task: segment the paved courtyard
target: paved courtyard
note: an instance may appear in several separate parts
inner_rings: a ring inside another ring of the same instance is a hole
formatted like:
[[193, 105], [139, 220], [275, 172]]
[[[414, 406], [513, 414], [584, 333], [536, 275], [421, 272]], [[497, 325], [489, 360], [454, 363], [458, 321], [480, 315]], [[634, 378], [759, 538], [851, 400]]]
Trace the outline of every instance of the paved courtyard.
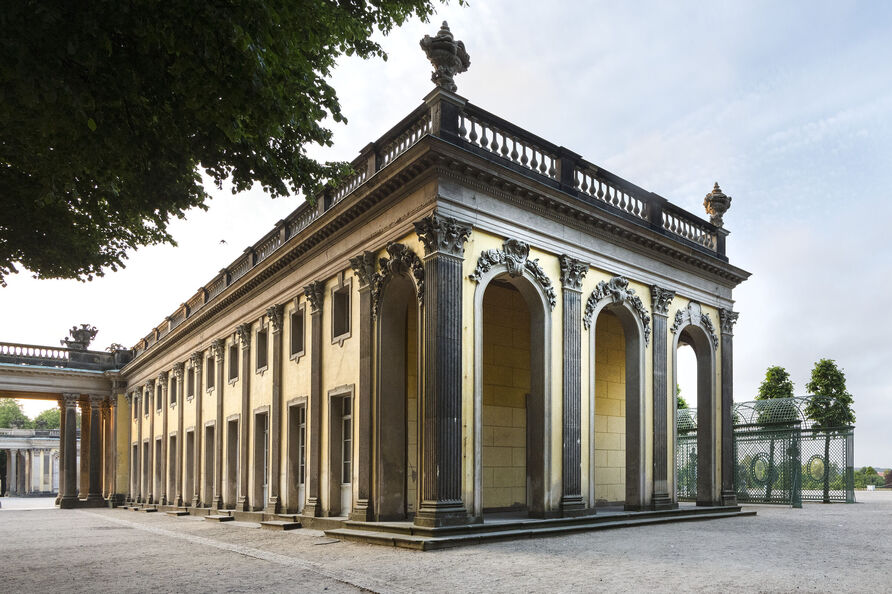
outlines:
[[347, 591], [406, 592], [488, 592], [689, 591], [717, 592], [738, 591], [864, 591], [882, 589], [885, 567], [892, 558], [892, 539], [884, 532], [892, 521], [892, 492], [858, 493], [859, 504], [806, 504], [802, 510], [759, 505], [757, 517], [643, 527], [501, 543], [426, 553], [332, 540], [317, 531], [278, 532], [259, 529], [257, 524], [234, 522], [219, 524], [192, 517], [179, 518], [121, 510], [78, 510], [38, 509], [46, 500], [0, 499], [0, 563], [4, 593], [71, 591], [120, 592], [224, 591], [229, 592]]

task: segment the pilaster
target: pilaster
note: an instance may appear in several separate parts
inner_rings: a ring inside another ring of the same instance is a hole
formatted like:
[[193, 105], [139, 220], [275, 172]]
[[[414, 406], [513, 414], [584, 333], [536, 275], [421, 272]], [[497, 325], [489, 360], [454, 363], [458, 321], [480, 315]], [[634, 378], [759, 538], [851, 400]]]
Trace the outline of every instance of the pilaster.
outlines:
[[734, 483], [734, 474], [735, 454], [732, 413], [733, 403], [733, 328], [738, 319], [739, 313], [720, 308], [719, 315], [721, 330], [721, 404], [721, 427], [722, 435], [721, 458], [721, 504], [729, 506], [737, 505], [736, 491]]
[[461, 498], [462, 456], [462, 375], [461, 360], [462, 338], [462, 268], [465, 243], [471, 232], [470, 226], [435, 212], [415, 224], [415, 230], [425, 249], [424, 265], [425, 279], [423, 315], [423, 374], [421, 399], [422, 417], [421, 504], [414, 521], [419, 526], [439, 526], [466, 523], [469, 516]]
[[88, 472], [89, 478], [89, 489], [87, 497], [87, 502], [92, 503], [100, 503], [103, 501], [101, 479], [102, 450], [101, 445], [101, 424], [100, 407], [105, 398], [103, 395], [90, 394], [89, 398], [90, 422], [90, 439], [89, 462]]
[[[160, 503], [167, 506], [170, 502], [168, 495], [169, 486], [168, 483], [169, 474], [168, 469], [169, 458], [168, 451], [169, 444], [168, 425], [168, 384], [169, 377], [167, 372], [162, 372], [157, 379], [157, 385], [161, 390], [160, 403], [161, 417], [161, 460], [156, 462], [160, 470]], [[158, 407], [158, 403], [156, 403], [156, 411]], [[156, 389], [156, 398], [158, 397]]]
[[356, 406], [359, 451], [356, 459], [357, 469], [356, 502], [350, 516], [353, 521], [369, 521], [373, 518], [370, 502], [372, 434], [371, 430], [372, 416], [372, 398], [373, 358], [372, 354], [373, 310], [372, 287], [375, 275], [375, 253], [367, 251], [349, 260], [359, 280], [359, 379]]
[[323, 513], [320, 497], [322, 429], [322, 409], [324, 396], [322, 392], [322, 314], [324, 302], [324, 282], [315, 281], [305, 287], [305, 294], [310, 306], [311, 332], [310, 358], [311, 384], [308, 412], [308, 439], [309, 451], [308, 460], [307, 498], [303, 514], [309, 516], [319, 516]]
[[563, 336], [563, 397], [562, 401], [563, 413], [562, 431], [563, 435], [562, 468], [562, 494], [560, 503], [562, 515], [567, 516], [583, 515], [586, 511], [581, 489], [581, 393], [582, 295], [581, 290], [582, 282], [588, 270], [588, 264], [562, 254], [559, 258], [561, 274], [563, 305], [563, 318], [562, 322]]
[[[60, 397], [57, 402], [60, 410], [60, 434], [59, 457], [60, 462], [59, 481], [59, 486], [57, 496], [53, 505], [60, 505], [61, 499], [65, 491], [65, 484], [64, 467], [66, 440], [65, 433], [66, 427], [66, 411], [64, 403], [64, 399]], [[7, 458], [7, 480], [6, 485], [9, 489], [9, 458]], [[8, 494], [0, 492], [0, 497]]]
[[668, 489], [668, 425], [672, 417], [669, 412], [670, 387], [668, 380], [668, 315], [669, 307], [675, 295], [674, 291], [669, 290], [653, 285], [651, 288], [653, 331], [652, 366], [653, 414], [653, 507], [658, 510], [676, 508], [677, 504]]
[[89, 470], [92, 446], [91, 440], [92, 434], [91, 430], [92, 420], [90, 413], [90, 409], [89, 398], [78, 402], [81, 418], [80, 456], [78, 490], [78, 498], [83, 499], [88, 497], [89, 489], [90, 485], [89, 480]]
[[243, 323], [236, 328], [241, 348], [241, 362], [242, 366], [240, 379], [241, 389], [241, 413], [239, 423], [239, 470], [238, 493], [236, 509], [240, 511], [251, 511], [250, 500], [248, 495], [249, 447], [250, 405], [251, 353], [250, 349], [252, 328], [250, 323]]
[[214, 459], [215, 467], [211, 469], [205, 469], [205, 472], [214, 472], [214, 487], [213, 494], [207, 496], [211, 500], [210, 507], [220, 510], [223, 506], [222, 480], [223, 438], [222, 432], [223, 428], [224, 369], [225, 340], [217, 339], [212, 342], [211, 348], [215, 356], [216, 370], [217, 375], [215, 384], [216, 406], [216, 412], [214, 430], [214, 442], [215, 452]]
[[148, 448], [147, 456], [148, 454], [147, 466], [144, 470], [145, 492], [145, 502], [150, 504], [157, 502], [154, 497], [155, 493], [154, 476], [154, 469], [157, 462], [154, 458], [155, 450], [154, 422], [155, 414], [155, 405], [154, 400], [155, 396], [154, 381], [150, 380], [146, 383], [145, 397], [145, 402], [146, 416], [148, 420], [148, 442], [143, 446]]
[[280, 438], [282, 431], [281, 413], [282, 403], [282, 351], [284, 315], [284, 305], [276, 304], [267, 309], [266, 314], [269, 319], [272, 330], [272, 354], [271, 363], [272, 369], [271, 404], [268, 431], [270, 442], [268, 490], [268, 499], [264, 511], [270, 514], [278, 514], [280, 510]]
[[[176, 480], [174, 506], [184, 507], [183, 486], [183, 452], [184, 430], [184, 414], [185, 404], [184, 399], [183, 380], [185, 372], [185, 363], [177, 363], [173, 369], [174, 382], [176, 394], [177, 421], [176, 462], [175, 476]], [[195, 406], [200, 408], [200, 381], [202, 375], [199, 371], [196, 375], [196, 394]], [[201, 353], [194, 353], [190, 358], [194, 366], [197, 357], [199, 370], [201, 366]]]

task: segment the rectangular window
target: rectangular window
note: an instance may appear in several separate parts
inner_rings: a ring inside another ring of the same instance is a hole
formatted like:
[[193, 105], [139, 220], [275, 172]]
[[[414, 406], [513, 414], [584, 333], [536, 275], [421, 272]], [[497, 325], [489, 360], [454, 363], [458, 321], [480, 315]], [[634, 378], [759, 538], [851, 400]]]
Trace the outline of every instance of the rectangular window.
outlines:
[[350, 333], [350, 294], [351, 284], [348, 283], [339, 288], [335, 289], [332, 293], [332, 341], [348, 337]]
[[292, 312], [290, 318], [290, 353], [291, 357], [303, 356], [305, 350], [304, 343], [305, 338], [304, 325], [304, 314], [305, 308], [302, 306]]
[[176, 379], [170, 383], [170, 404], [177, 404], [177, 385], [178, 383]]
[[194, 366], [186, 370], [187, 388], [186, 394], [187, 398], [193, 398], [195, 393], [195, 383], [197, 370]]
[[163, 401], [162, 392], [162, 388], [160, 382], [156, 389], [156, 411], [161, 411], [162, 407], [162, 399]]
[[268, 365], [268, 330], [265, 328], [258, 331], [256, 335], [257, 348], [256, 351], [256, 369], [259, 370], [266, 368]]
[[133, 418], [136, 419], [138, 418], [139, 408], [140, 404], [139, 397], [134, 395], [133, 400]]
[[149, 402], [151, 393], [150, 392], [146, 392], [146, 394], [144, 398], [144, 414], [146, 417], [149, 413]]
[[352, 483], [352, 398], [348, 396], [341, 399], [343, 404], [342, 425], [342, 442], [343, 446], [342, 453], [343, 466], [342, 471], [342, 484]]
[[299, 484], [305, 484], [305, 475], [306, 463], [305, 459], [306, 451], [306, 406], [300, 406], [298, 409], [298, 419], [299, 423], [298, 446]]
[[229, 362], [229, 368], [228, 379], [231, 381], [237, 380], [238, 376], [239, 353], [237, 345], [234, 344], [230, 345], [228, 350]]
[[206, 359], [206, 388], [209, 390], [214, 388], [215, 372], [214, 374], [215, 366], [215, 357], [209, 355]]

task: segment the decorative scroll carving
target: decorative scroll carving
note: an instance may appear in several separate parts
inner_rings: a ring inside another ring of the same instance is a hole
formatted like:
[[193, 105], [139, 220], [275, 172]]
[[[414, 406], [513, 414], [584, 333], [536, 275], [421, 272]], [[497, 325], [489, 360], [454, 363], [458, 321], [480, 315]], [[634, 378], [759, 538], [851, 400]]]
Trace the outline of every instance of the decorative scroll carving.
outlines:
[[180, 362], [175, 364], [173, 368], [173, 374], [176, 379], [181, 379], [183, 378], [185, 366], [184, 363]]
[[470, 64], [470, 59], [462, 41], [455, 41], [446, 21], [443, 21], [441, 28], [434, 38], [426, 34], [420, 44], [434, 68], [431, 79], [437, 86], [456, 93], [457, 87], [454, 81], [454, 76], [467, 70]]
[[685, 327], [689, 325], [700, 326], [707, 332], [713, 345], [714, 350], [718, 348], [718, 340], [713, 323], [710, 317], [707, 313], [702, 312], [701, 307], [698, 303], [692, 301], [688, 303], [688, 307], [677, 311], [674, 318], [674, 322], [670, 330], [673, 334], [677, 333]]
[[720, 309], [719, 312], [720, 327], [723, 334], [733, 334], [733, 328], [737, 321], [740, 313], [725, 309]]
[[562, 286], [567, 289], [581, 290], [582, 282], [588, 270], [588, 264], [582, 261], [570, 257], [562, 254], [559, 258], [561, 273], [561, 278]]
[[462, 257], [464, 253], [464, 245], [471, 233], [471, 226], [434, 212], [421, 220], [414, 223], [416, 233], [425, 246], [425, 255], [429, 255], [437, 252], [458, 257]]
[[266, 314], [273, 328], [273, 333], [279, 333], [283, 330], [284, 308], [284, 304], [275, 304], [266, 309]]
[[157, 383], [160, 384], [163, 389], [166, 389], [166, 385], [168, 380], [168, 372], [161, 372], [157, 377]]
[[317, 312], [322, 310], [325, 290], [324, 282], [320, 281], [315, 281], [304, 287], [305, 296], [310, 303], [312, 312]]
[[240, 341], [242, 349], [247, 349], [250, 347], [251, 337], [251, 323], [244, 323], [236, 326], [236, 332]]
[[512, 277], [521, 276], [525, 270], [542, 288], [546, 295], [551, 309], [556, 306], [556, 295], [551, 282], [539, 263], [538, 259], [528, 260], [529, 247], [526, 243], [513, 239], [506, 239], [501, 250], [491, 249], [481, 253], [474, 271], [468, 278], [479, 283], [483, 275], [490, 271], [494, 265], [503, 264], [507, 267], [508, 274]]
[[215, 339], [211, 344], [211, 350], [216, 361], [221, 361], [224, 353], [225, 343], [225, 339]]
[[424, 303], [424, 283], [425, 275], [423, 263], [416, 253], [403, 244], [397, 243], [391, 243], [385, 248], [390, 257], [379, 259], [380, 272], [375, 275], [373, 282], [372, 295], [373, 311], [376, 316], [379, 311], [381, 298], [383, 290], [387, 283], [394, 275], [411, 273], [415, 280], [418, 302], [421, 307]]
[[637, 295], [634, 289], [628, 288], [629, 281], [621, 276], [616, 276], [607, 281], [600, 281], [586, 303], [583, 322], [586, 329], [590, 329], [595, 308], [601, 300], [608, 300], [612, 303], [618, 303], [627, 302], [640, 318], [644, 329], [644, 342], [648, 345], [651, 332], [650, 323], [651, 319], [641, 300]]
[[653, 313], [667, 316], [670, 305], [675, 296], [675, 292], [655, 285], [651, 286], [652, 306]]
[[195, 351], [190, 356], [190, 361], [194, 369], [201, 370], [203, 362], [204, 355], [202, 351]]
[[370, 251], [364, 251], [361, 255], [350, 258], [349, 262], [359, 280], [360, 287], [364, 287], [372, 285], [375, 281], [376, 277], [376, 269], [375, 254]]

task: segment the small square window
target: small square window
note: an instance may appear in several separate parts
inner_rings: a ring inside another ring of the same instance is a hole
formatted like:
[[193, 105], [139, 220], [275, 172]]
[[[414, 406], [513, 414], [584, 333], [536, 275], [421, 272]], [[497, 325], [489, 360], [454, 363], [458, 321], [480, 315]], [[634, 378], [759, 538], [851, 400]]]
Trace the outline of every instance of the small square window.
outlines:
[[264, 369], [268, 366], [268, 332], [267, 327], [257, 331], [256, 338], [256, 368], [258, 371]]
[[234, 344], [230, 345], [228, 350], [229, 368], [228, 378], [230, 382], [238, 379], [238, 373], [239, 359], [238, 346]]
[[300, 306], [293, 311], [290, 316], [290, 353], [291, 357], [299, 357], [303, 355], [305, 351], [305, 332], [304, 328], [305, 310], [304, 306]]
[[215, 376], [214, 372], [215, 368], [215, 356], [208, 356], [205, 363], [206, 369], [206, 386], [208, 390], [213, 389], [215, 384]]

